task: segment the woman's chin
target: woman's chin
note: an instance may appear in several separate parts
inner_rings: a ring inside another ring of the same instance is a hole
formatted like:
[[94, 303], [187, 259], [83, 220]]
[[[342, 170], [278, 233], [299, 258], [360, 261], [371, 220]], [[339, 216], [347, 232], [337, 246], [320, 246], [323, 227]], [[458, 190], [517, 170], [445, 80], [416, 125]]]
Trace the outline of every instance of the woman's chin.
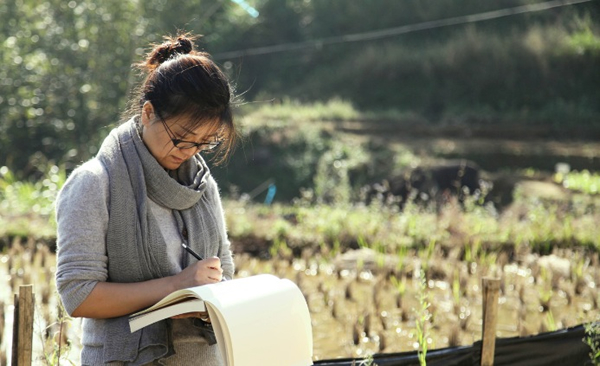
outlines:
[[169, 158], [163, 160], [158, 163], [164, 168], [170, 170], [174, 170], [178, 169], [185, 160], [173, 157], [169, 157]]

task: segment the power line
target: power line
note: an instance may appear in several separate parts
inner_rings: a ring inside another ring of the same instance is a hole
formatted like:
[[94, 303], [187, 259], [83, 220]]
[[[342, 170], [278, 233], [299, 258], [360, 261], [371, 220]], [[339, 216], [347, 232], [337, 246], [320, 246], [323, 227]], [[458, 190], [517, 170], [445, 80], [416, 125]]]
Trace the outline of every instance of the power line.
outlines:
[[307, 48], [319, 48], [326, 45], [341, 43], [364, 41], [378, 39], [424, 30], [448, 26], [479, 22], [519, 14], [542, 11], [553, 8], [583, 3], [593, 0], [555, 0], [542, 3], [515, 7], [475, 14], [455, 17], [431, 21], [374, 31], [330, 37], [321, 39], [299, 42], [252, 48], [243, 50], [232, 51], [215, 54], [212, 57], [217, 60], [236, 58], [244, 56], [250, 56], [268, 54], [302, 49]]

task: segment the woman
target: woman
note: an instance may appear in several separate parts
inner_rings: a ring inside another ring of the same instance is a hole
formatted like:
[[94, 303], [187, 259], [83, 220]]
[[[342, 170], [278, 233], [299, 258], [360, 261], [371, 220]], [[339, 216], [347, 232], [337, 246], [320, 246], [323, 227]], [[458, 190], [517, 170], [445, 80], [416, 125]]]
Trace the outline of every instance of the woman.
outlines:
[[[217, 186], [200, 154], [204, 151], [215, 150], [220, 162], [230, 153], [236, 135], [231, 112], [232, 92], [226, 77], [206, 54], [193, 51], [192, 36], [181, 35], [156, 46], [140, 66], [148, 75], [138, 90], [138, 103], [131, 119], [112, 131], [104, 141], [96, 157], [77, 168], [70, 176], [57, 199], [58, 249], [57, 287], [66, 310], [72, 317], [84, 317], [81, 362], [85, 365], [153, 365], [222, 365], [218, 350], [204, 324], [193, 314], [156, 323], [133, 333], [129, 332], [128, 315], [149, 306], [174, 290], [232, 279], [234, 267]], [[182, 242], [205, 259], [197, 260], [182, 248]]]

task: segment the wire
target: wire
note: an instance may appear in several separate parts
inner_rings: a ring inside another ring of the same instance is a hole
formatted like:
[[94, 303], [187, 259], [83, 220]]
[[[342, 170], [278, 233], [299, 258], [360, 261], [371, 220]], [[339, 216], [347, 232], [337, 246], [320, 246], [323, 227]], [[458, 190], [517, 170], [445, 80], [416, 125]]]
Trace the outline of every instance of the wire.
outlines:
[[219, 60], [283, 52], [308, 48], [320, 48], [326, 45], [341, 43], [365, 41], [395, 36], [412, 32], [448, 26], [479, 22], [523, 13], [543, 11], [553, 8], [583, 3], [593, 1], [591, 0], [555, 0], [542, 3], [515, 7], [475, 14], [455, 17], [431, 21], [374, 31], [330, 37], [322, 39], [260, 47], [214, 54], [213, 59]]

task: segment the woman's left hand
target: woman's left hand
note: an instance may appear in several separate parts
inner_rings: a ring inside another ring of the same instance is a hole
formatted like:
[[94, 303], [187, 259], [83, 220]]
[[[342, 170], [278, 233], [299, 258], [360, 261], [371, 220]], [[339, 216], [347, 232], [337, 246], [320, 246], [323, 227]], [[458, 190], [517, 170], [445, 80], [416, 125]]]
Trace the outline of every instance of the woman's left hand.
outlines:
[[195, 318], [199, 318], [203, 321], [208, 322], [210, 323], [210, 319], [208, 313], [206, 312], [190, 312], [192, 313], [187, 313], [181, 314], [171, 317], [173, 319]]

